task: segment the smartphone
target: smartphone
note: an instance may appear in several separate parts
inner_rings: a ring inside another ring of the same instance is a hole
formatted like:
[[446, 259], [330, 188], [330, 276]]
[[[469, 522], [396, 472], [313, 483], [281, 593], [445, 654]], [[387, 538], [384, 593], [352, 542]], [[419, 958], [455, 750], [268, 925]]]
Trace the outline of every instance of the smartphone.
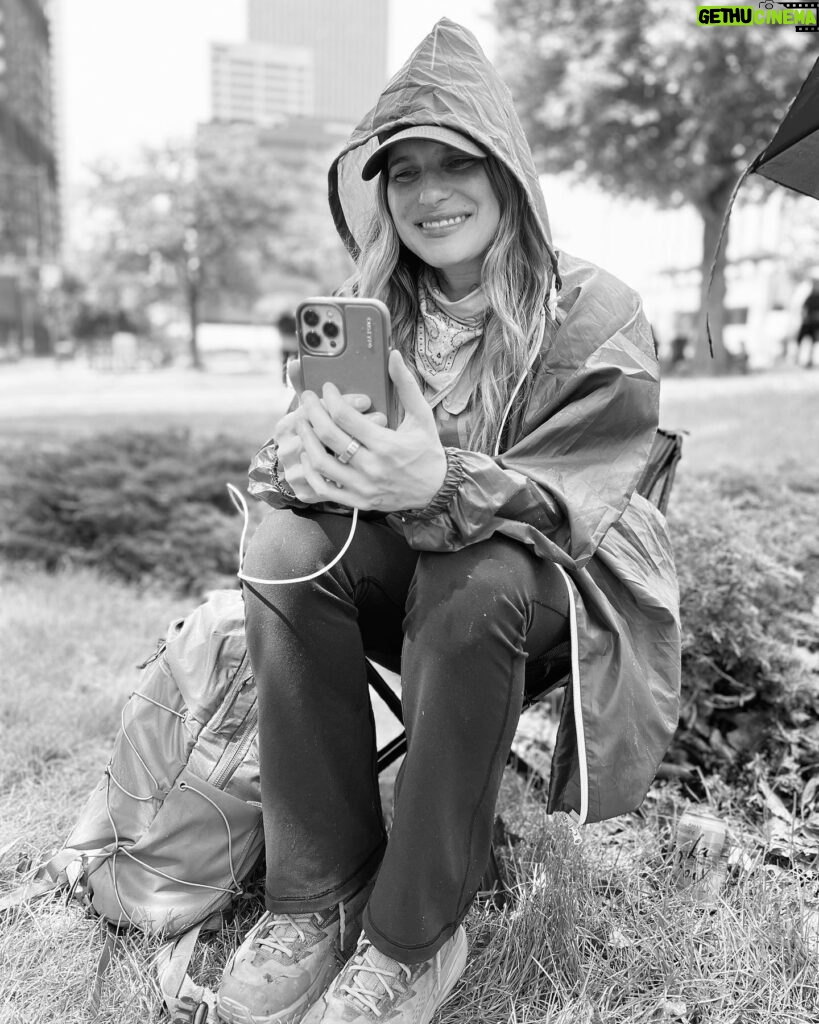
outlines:
[[356, 393], [368, 395], [372, 403], [370, 411], [383, 412], [391, 429], [396, 426], [397, 411], [392, 382], [388, 373], [388, 360], [392, 345], [390, 315], [384, 303], [375, 299], [332, 297], [314, 297], [303, 300], [296, 309], [296, 321], [302, 387], [321, 395], [323, 383], [332, 382], [342, 394]]

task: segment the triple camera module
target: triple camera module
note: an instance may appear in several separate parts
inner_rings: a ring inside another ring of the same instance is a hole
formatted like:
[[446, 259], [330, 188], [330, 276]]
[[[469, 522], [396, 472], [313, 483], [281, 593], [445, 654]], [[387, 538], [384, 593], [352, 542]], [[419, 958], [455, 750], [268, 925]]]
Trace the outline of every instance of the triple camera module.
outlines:
[[308, 306], [301, 312], [301, 331], [305, 347], [315, 354], [335, 355], [343, 346], [343, 339], [341, 329], [341, 316], [338, 310], [330, 306]]

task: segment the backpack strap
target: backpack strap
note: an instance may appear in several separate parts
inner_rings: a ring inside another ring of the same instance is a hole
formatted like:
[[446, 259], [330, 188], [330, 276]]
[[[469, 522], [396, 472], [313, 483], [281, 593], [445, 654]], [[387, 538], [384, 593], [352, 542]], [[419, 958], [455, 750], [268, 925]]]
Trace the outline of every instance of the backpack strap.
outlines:
[[171, 1024], [216, 1024], [215, 997], [211, 990], [195, 984], [188, 972], [195, 945], [205, 923], [201, 922], [177, 938], [164, 944], [155, 956], [155, 967], [162, 996], [171, 1016]]
[[101, 1001], [102, 991], [106, 973], [116, 948], [117, 936], [116, 930], [110, 927], [106, 931], [106, 935], [96, 968], [94, 982], [88, 1001], [88, 1008], [90, 1019], [95, 1020], [98, 1015]]
[[62, 887], [62, 883], [49, 879], [35, 879], [6, 893], [0, 900], [0, 913], [22, 906]]
[[[68, 889], [68, 899], [75, 897], [82, 900], [87, 872], [88, 856], [71, 849], [63, 849], [39, 866], [24, 884], [6, 893], [0, 900], [0, 912], [15, 909], [60, 889]], [[105, 851], [92, 851], [90, 856], [100, 855]]]

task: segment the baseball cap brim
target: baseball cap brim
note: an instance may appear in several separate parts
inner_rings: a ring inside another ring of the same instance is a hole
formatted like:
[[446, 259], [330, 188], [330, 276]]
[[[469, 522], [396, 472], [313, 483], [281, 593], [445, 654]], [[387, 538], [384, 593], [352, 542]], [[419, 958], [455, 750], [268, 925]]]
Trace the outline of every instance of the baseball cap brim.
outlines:
[[403, 129], [383, 139], [364, 165], [361, 176], [365, 181], [373, 178], [384, 169], [388, 148], [406, 139], [422, 139], [434, 141], [451, 146], [469, 155], [485, 159], [487, 154], [470, 138], [453, 129], [432, 125], [419, 125]]

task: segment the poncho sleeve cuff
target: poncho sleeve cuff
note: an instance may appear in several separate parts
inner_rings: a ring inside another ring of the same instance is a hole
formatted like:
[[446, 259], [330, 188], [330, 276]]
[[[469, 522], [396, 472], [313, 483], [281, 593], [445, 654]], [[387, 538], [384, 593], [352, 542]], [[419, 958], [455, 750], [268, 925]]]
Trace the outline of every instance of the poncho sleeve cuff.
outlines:
[[279, 468], [278, 447], [276, 439], [270, 439], [254, 458], [250, 468], [248, 492], [254, 497], [265, 498], [265, 492], [273, 491], [288, 499], [295, 499], [295, 495], [285, 480], [281, 479], [278, 472]]
[[466, 472], [464, 463], [459, 449], [446, 447], [445, 451], [447, 463], [446, 473], [442, 485], [427, 505], [422, 508], [418, 508], [403, 510], [400, 514], [403, 521], [414, 520], [420, 521], [433, 519], [446, 510], [463, 482]]

